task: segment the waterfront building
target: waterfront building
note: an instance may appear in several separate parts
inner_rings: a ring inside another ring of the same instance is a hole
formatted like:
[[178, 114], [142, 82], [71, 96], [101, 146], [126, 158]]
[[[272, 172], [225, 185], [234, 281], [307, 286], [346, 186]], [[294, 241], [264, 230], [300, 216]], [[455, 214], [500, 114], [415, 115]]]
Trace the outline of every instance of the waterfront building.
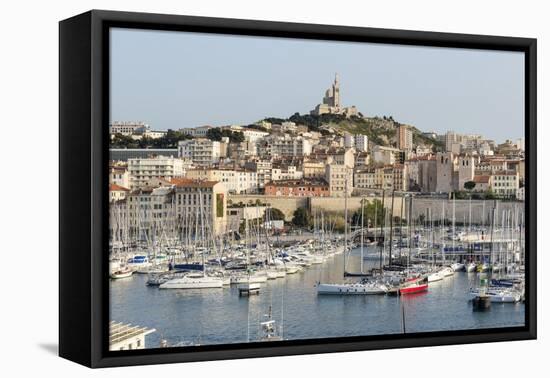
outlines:
[[[213, 233], [217, 235], [225, 232], [226, 226], [227, 191], [223, 183], [214, 181], [194, 180], [186, 178], [177, 178], [170, 180], [174, 186], [175, 196], [175, 213], [176, 221], [183, 226], [194, 227], [194, 224], [189, 224], [184, 220], [198, 216], [201, 212], [207, 221], [208, 228], [211, 228]], [[200, 206], [202, 203], [202, 212]]]
[[325, 180], [329, 186], [329, 192], [330, 196], [343, 197], [346, 193], [347, 188], [347, 194], [351, 195], [353, 188], [353, 173], [352, 169], [345, 165], [341, 164], [327, 164], [325, 168]]
[[265, 195], [282, 196], [316, 197], [325, 197], [329, 196], [329, 185], [323, 180], [283, 180], [271, 182], [265, 185]]
[[187, 159], [198, 165], [204, 165], [208, 166], [215, 163], [219, 162], [220, 156], [220, 142], [202, 138], [197, 138], [195, 139], [178, 141], [178, 156], [184, 159]]
[[411, 151], [413, 147], [413, 133], [410, 127], [406, 125], [399, 125], [396, 130], [396, 135], [397, 145], [398, 149], [406, 151]]
[[128, 160], [129, 182], [130, 190], [141, 186], [145, 186], [148, 181], [158, 178], [169, 180], [175, 177], [184, 176], [185, 172], [184, 163], [181, 159], [177, 158], [161, 156], [150, 158], [137, 158]]
[[139, 241], [149, 241], [159, 237], [164, 228], [174, 224], [175, 218], [173, 195], [174, 191], [172, 186], [164, 186], [160, 187], [142, 187], [133, 190], [126, 195], [126, 214], [128, 222], [128, 227], [129, 237], [137, 239]]
[[272, 168], [272, 163], [267, 160], [255, 160], [251, 161], [246, 161], [243, 168], [256, 172], [256, 177], [258, 188], [260, 190], [264, 188], [266, 183], [270, 182], [272, 180], [271, 176]]
[[[109, 324], [109, 351], [129, 350], [144, 349], [146, 348], [145, 341], [145, 337], [155, 331], [155, 329], [149, 329], [144, 327], [134, 326], [112, 321]], [[151, 348], [151, 346], [147, 346], [147, 348]]]

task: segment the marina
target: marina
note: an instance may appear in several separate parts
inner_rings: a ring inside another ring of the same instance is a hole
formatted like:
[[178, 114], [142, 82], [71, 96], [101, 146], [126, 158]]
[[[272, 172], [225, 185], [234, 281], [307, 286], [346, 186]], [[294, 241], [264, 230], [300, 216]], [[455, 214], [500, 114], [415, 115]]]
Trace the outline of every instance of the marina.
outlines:
[[[134, 324], [143, 324], [156, 329], [155, 333], [148, 336], [148, 347], [158, 347], [164, 345], [199, 345], [264, 341], [263, 323], [269, 311], [273, 322], [269, 327], [276, 329], [278, 337], [285, 340], [402, 333], [403, 327], [400, 306], [404, 308], [406, 332], [421, 332], [520, 326], [524, 324], [525, 311], [524, 305], [519, 298], [512, 303], [493, 303], [489, 311], [484, 312], [474, 311], [473, 295], [480, 284], [480, 277], [489, 280], [501, 277], [500, 273], [483, 273], [460, 271], [435, 282], [429, 282], [426, 288], [418, 292], [399, 296], [391, 294], [389, 286], [387, 292], [376, 295], [319, 295], [318, 288], [319, 282], [341, 282], [345, 263], [350, 270], [371, 269], [379, 265], [377, 245], [363, 248], [363, 259], [360, 248], [356, 247], [345, 257], [344, 253], [336, 254], [320, 264], [312, 264], [298, 273], [286, 275], [284, 279], [267, 280], [262, 283], [259, 295], [241, 296], [239, 283], [209, 289], [163, 290], [147, 285], [148, 275], [135, 275], [125, 280], [112, 280], [110, 285], [111, 305], [111, 318]], [[350, 285], [360, 285], [355, 277]]]
[[454, 200], [449, 220], [443, 207], [440, 216], [427, 211], [423, 218], [412, 219], [413, 196], [403, 196], [400, 200], [409, 202], [409, 216], [393, 219], [382, 205], [379, 218], [377, 201], [373, 218], [364, 207], [349, 217], [346, 195], [344, 202], [344, 234], [335, 231], [331, 218], [323, 213], [314, 214], [312, 238], [302, 241], [281, 243], [264, 225], [270, 222], [268, 210], [263, 219], [245, 220], [242, 234], [215, 235], [201, 209], [178, 228], [154, 223], [151, 229], [137, 229], [136, 239], [129, 244], [128, 229], [122, 224], [117, 226], [118, 247], [111, 250], [111, 319], [131, 324], [141, 324], [159, 331], [150, 337], [149, 346], [200, 345], [386, 334], [520, 326], [524, 324], [524, 268], [525, 254], [522, 206], [518, 205], [498, 216], [497, 203], [493, 202], [489, 224], [456, 224]]

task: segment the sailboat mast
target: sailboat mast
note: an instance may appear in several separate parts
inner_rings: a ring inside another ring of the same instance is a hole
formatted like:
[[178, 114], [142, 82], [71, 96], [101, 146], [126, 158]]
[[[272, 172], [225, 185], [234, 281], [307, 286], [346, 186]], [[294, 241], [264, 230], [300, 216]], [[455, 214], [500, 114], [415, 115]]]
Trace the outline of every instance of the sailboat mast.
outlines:
[[[383, 245], [380, 246], [380, 272], [382, 275], [383, 263], [383, 246], [385, 243], [385, 238], [383, 241]], [[385, 191], [383, 188], [382, 203], [382, 210], [383, 218], [385, 221]], [[380, 235], [379, 240], [381, 236], [382, 238], [382, 230], [383, 224], [381, 221], [380, 228]]]
[[348, 171], [346, 166], [345, 169], [345, 179], [346, 177], [345, 186], [345, 204], [344, 225], [344, 258], [343, 256], [344, 262], [343, 266], [344, 272], [344, 276], [345, 278], [346, 268], [346, 256], [348, 244], [348, 189]]
[[407, 262], [407, 271], [409, 268], [411, 258], [412, 242], [412, 213], [413, 199], [412, 195], [410, 195], [409, 200], [409, 214], [408, 218], [409, 234], [409, 248]]
[[393, 188], [392, 193], [391, 207], [390, 214], [390, 223], [389, 252], [389, 264], [391, 267], [392, 263], [392, 254], [393, 234], [393, 222], [394, 202], [395, 191]]
[[360, 265], [361, 269], [360, 270], [363, 275], [363, 267], [364, 261], [363, 263], [364, 243], [364, 197], [361, 201], [361, 249], [361, 258]]

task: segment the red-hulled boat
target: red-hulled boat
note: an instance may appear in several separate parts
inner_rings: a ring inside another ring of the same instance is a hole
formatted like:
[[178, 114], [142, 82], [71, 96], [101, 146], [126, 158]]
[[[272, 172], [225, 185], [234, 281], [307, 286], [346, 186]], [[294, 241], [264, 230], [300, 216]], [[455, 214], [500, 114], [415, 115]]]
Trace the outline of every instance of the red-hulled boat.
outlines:
[[428, 283], [427, 278], [411, 278], [406, 281], [401, 285], [399, 289], [399, 293], [403, 295], [406, 294], [411, 294], [416, 293], [423, 292], [428, 290]]

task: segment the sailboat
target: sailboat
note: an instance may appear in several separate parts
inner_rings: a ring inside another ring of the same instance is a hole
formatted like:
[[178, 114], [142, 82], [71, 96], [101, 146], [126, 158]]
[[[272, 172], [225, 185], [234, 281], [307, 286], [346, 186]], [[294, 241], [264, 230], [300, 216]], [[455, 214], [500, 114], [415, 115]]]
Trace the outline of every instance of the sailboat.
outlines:
[[127, 278], [131, 277], [134, 272], [133, 271], [133, 270], [127, 267], [124, 267], [110, 274], [110, 277], [113, 279], [118, 279]]
[[[198, 289], [219, 288], [223, 288], [223, 278], [207, 276], [206, 274], [205, 253], [201, 253], [202, 261], [202, 273], [191, 273], [179, 278], [175, 278], [163, 283], [158, 287], [161, 289]], [[199, 189], [199, 214], [200, 216], [202, 240], [206, 240], [206, 237], [204, 229], [204, 220], [202, 200], [202, 194]]]
[[400, 285], [398, 290], [400, 295], [413, 294], [423, 292], [428, 290], [428, 282], [427, 278], [410, 278]]
[[[387, 293], [388, 289], [386, 285], [376, 282], [371, 282], [364, 280], [354, 283], [324, 283], [318, 282], [317, 287], [317, 291], [318, 295], [374, 295]], [[344, 245], [344, 277], [346, 274], [346, 256], [348, 245], [348, 193], [347, 186], [348, 181], [346, 178], [345, 208], [344, 223], [345, 224], [344, 237], [345, 242]], [[363, 264], [363, 258], [361, 258], [361, 264]]]

